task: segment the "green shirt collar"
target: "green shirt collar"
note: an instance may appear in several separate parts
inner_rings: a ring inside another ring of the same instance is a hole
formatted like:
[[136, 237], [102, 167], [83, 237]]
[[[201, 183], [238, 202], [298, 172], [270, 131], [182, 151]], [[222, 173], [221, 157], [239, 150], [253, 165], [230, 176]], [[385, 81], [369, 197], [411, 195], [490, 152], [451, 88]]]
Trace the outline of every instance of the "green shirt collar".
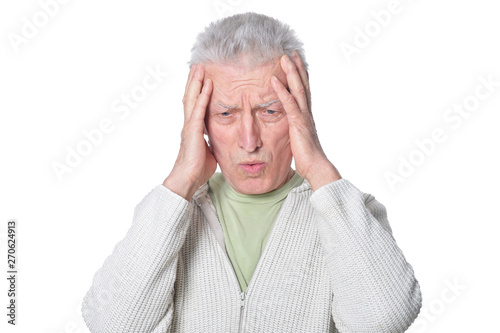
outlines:
[[256, 204], [261, 204], [280, 201], [285, 198], [294, 187], [301, 185], [304, 180], [299, 174], [295, 172], [291, 179], [280, 187], [268, 193], [251, 195], [238, 193], [227, 183], [222, 173], [215, 174], [209, 181], [209, 191], [215, 192], [227, 199], [241, 203]]

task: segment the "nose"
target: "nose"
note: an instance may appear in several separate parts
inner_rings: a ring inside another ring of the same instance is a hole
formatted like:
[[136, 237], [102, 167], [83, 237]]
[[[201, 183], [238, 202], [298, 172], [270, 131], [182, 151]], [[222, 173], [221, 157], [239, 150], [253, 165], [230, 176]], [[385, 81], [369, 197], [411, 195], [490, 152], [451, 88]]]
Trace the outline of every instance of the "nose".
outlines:
[[262, 142], [260, 136], [260, 129], [258, 124], [250, 112], [244, 112], [243, 116], [241, 120], [239, 131], [238, 143], [239, 147], [250, 153], [255, 151], [262, 146]]

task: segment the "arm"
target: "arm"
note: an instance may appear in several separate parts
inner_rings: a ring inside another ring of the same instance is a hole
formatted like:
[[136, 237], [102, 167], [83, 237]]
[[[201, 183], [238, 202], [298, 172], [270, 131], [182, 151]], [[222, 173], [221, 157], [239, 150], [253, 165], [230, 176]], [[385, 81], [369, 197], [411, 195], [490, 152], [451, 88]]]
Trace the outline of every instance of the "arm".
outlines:
[[136, 206], [133, 223], [123, 240], [118, 243], [111, 254], [94, 276], [93, 282], [83, 301], [82, 313], [89, 330], [94, 333], [129, 332], [164, 332], [170, 325], [173, 312], [173, 294], [177, 267], [178, 253], [184, 241], [193, 210], [192, 205], [162, 185], [158, 185]]
[[419, 286], [413, 275], [413, 270], [407, 262], [392, 236], [384, 207], [371, 196], [361, 192], [341, 176], [335, 167], [328, 159], [322, 149], [316, 131], [312, 114], [310, 109], [311, 105], [308, 75], [298, 53], [294, 52], [293, 61], [286, 55], [281, 58], [281, 66], [286, 75], [288, 88], [274, 76], [272, 80], [272, 85], [285, 109], [289, 123], [290, 143], [295, 162], [297, 172], [310, 183], [313, 192], [311, 202], [320, 215], [318, 226], [330, 271], [333, 294], [332, 315], [339, 332], [368, 332], [372, 333], [403, 332], [413, 321], [418, 314], [421, 303], [421, 298]]
[[407, 263], [393, 236], [388, 220], [385, 207], [372, 196], [361, 192], [347, 180], [341, 179], [323, 186], [311, 195], [311, 202], [321, 217], [318, 221], [318, 227], [330, 273], [333, 293], [332, 316], [339, 332], [403, 332], [411, 325], [418, 314], [421, 306], [421, 293], [411, 265]]
[[136, 208], [132, 226], [123, 240], [116, 245], [112, 255], [107, 258], [103, 266], [95, 275], [92, 286], [84, 299], [82, 312], [88, 327], [94, 333], [146, 333], [165, 332], [171, 324], [174, 309], [173, 298], [178, 257], [178, 253], [184, 242], [194, 208], [189, 202], [195, 191], [211, 177], [215, 171], [217, 164], [203, 136], [205, 111], [212, 91], [212, 83], [209, 78], [203, 84], [204, 68], [200, 65], [191, 67], [183, 99], [184, 109], [184, 125], [181, 135], [181, 145], [177, 159], [171, 172], [162, 185], [155, 187]]

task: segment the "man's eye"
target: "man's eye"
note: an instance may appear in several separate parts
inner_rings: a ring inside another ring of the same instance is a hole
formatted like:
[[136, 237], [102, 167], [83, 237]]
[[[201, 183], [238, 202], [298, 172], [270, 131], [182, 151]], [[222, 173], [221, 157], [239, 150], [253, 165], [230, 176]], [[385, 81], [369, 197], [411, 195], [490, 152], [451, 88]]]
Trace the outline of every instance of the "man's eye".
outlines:
[[275, 122], [281, 120], [284, 115], [284, 113], [280, 111], [272, 110], [264, 110], [260, 115], [261, 119], [266, 122]]
[[230, 112], [222, 112], [224, 113], [220, 113], [220, 115], [225, 117], [230, 115]]

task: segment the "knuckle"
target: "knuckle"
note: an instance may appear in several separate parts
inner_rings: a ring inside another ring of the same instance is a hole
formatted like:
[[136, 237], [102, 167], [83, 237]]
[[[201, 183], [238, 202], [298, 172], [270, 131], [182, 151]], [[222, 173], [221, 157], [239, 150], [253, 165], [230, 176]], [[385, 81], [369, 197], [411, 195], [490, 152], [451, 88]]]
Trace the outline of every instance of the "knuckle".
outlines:
[[284, 102], [287, 104], [295, 103], [295, 99], [294, 98], [291, 94], [287, 94], [285, 98], [284, 97]]
[[185, 96], [183, 99], [183, 104], [185, 105], [189, 104], [193, 104], [196, 103], [197, 98], [189, 97], [190, 96]]

